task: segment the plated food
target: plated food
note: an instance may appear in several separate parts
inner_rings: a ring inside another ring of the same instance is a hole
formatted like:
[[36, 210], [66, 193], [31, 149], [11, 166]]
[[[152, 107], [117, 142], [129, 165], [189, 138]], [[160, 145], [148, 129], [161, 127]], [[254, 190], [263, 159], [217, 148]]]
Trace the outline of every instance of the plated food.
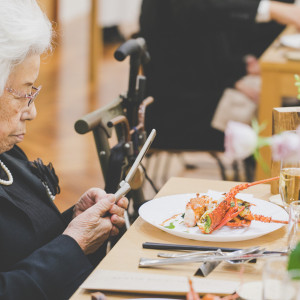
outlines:
[[[218, 205], [224, 201], [224, 193], [210, 190], [205, 193], [199, 194], [179, 194], [171, 195], [155, 199], [147, 202], [140, 207], [139, 213], [143, 220], [156, 227], [172, 235], [195, 240], [221, 242], [238, 241], [252, 239], [272, 232], [284, 226], [288, 221], [288, 214], [283, 208], [270, 202], [255, 198], [253, 195], [244, 193], [237, 193], [235, 197], [237, 200], [237, 211], [244, 206], [243, 213], [241, 212], [218, 229], [215, 225], [219, 222], [214, 215], [221, 209], [215, 210]], [[207, 203], [206, 209], [198, 205], [198, 198], [201, 198], [201, 202]], [[224, 219], [226, 212], [222, 211], [222, 218], [217, 219]], [[264, 218], [269, 223], [261, 222]], [[275, 221], [279, 219], [280, 223], [272, 223]], [[198, 216], [196, 212], [200, 212]]]
[[[191, 199], [187, 204], [185, 212], [183, 216], [184, 225], [188, 227], [198, 226], [202, 233], [207, 234], [211, 233], [221, 222], [224, 216], [223, 212], [227, 210], [227, 204], [222, 198], [218, 201], [207, 195], [202, 195], [196, 194], [196, 197]], [[250, 211], [251, 203], [240, 199], [236, 199], [238, 207], [238, 214], [225, 224], [228, 226], [235, 227], [246, 226], [250, 226], [251, 222], [254, 218]]]
[[[188, 201], [185, 208], [185, 212], [178, 213], [164, 220], [160, 225], [169, 229], [174, 229], [176, 228], [175, 224], [177, 223], [189, 229], [189, 228], [198, 227], [203, 234], [210, 234], [214, 231], [222, 227], [220, 224], [224, 223], [226, 226], [237, 229], [238, 228], [249, 227], [253, 221], [257, 221], [265, 223], [269, 223], [288, 224], [288, 220], [284, 217], [280, 220], [273, 219], [272, 217], [253, 213], [251, 211], [251, 207], [257, 205], [246, 200], [235, 198], [231, 205], [228, 210], [230, 210], [234, 205], [234, 201], [236, 201], [238, 208], [237, 213], [233, 214], [231, 219], [223, 218], [226, 213], [226, 208], [224, 202], [224, 197], [217, 197], [218, 201], [213, 197], [214, 193], [209, 192], [208, 194], [197, 194]], [[225, 222], [221, 221], [225, 219]]]
[[[287, 224], [287, 220], [276, 220], [269, 216], [259, 215], [251, 213], [251, 203], [240, 199], [236, 196], [240, 190], [244, 189], [250, 186], [259, 183], [257, 182], [249, 184], [249, 183], [237, 185], [224, 195], [221, 199], [217, 200], [205, 194], [203, 195], [196, 194], [196, 198], [191, 198], [186, 205], [185, 211], [182, 216], [185, 226], [190, 227], [198, 226], [202, 233], [209, 234], [216, 230], [221, 228], [226, 225], [232, 227], [248, 227], [253, 220], [269, 223], [278, 223]], [[161, 225], [163, 226], [173, 218], [177, 218], [178, 214], [164, 221]], [[267, 181], [275, 180], [273, 178]]]

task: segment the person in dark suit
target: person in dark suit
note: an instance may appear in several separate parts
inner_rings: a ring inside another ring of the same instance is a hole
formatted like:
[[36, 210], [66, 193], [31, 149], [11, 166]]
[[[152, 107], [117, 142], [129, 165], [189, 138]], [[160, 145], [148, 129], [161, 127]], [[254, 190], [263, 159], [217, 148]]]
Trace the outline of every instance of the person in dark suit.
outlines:
[[52, 32], [50, 22], [40, 9], [35, 0], [1, 0], [0, 5], [0, 299], [56, 299], [68, 299], [75, 291], [105, 254], [107, 238], [116, 235], [124, 224], [124, 211], [127, 207], [129, 201], [124, 197], [115, 204], [115, 197], [98, 188], [93, 188], [84, 193], [74, 207], [61, 214], [53, 203], [54, 196], [59, 192], [58, 179], [51, 164], [45, 166], [39, 158], [33, 162], [29, 161], [25, 154], [16, 144], [22, 141], [26, 133], [26, 123], [37, 116], [34, 101], [42, 87], [34, 87], [40, 67], [40, 55], [50, 48]]
[[[225, 88], [234, 86], [236, 81], [247, 74], [259, 74], [258, 62], [255, 56], [260, 55], [276, 35], [282, 30], [283, 26], [278, 24], [294, 24], [300, 27], [300, 8], [291, 4], [272, 1], [268, 2], [257, 0], [160, 0], [144, 0], [142, 4], [139, 35], [145, 38], [151, 58], [150, 64], [145, 65], [144, 70], [147, 80], [147, 95], [152, 95], [156, 101], [146, 110], [146, 127], [148, 131], [152, 128], [156, 128], [158, 133], [153, 145], [155, 148], [170, 149], [223, 150], [224, 133], [211, 128], [211, 120], [217, 105]], [[261, 21], [275, 21], [269, 24], [256, 23], [255, 20]], [[246, 53], [255, 55], [245, 57]]]

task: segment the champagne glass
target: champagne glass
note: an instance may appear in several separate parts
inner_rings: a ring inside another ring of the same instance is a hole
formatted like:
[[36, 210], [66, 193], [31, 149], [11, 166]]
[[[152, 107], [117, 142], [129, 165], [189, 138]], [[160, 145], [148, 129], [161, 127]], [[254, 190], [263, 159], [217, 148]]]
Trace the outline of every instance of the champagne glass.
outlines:
[[289, 204], [294, 201], [296, 201], [300, 199], [300, 160], [298, 159], [284, 159], [282, 160], [281, 161], [280, 173], [279, 186], [279, 191], [286, 210], [288, 210]]

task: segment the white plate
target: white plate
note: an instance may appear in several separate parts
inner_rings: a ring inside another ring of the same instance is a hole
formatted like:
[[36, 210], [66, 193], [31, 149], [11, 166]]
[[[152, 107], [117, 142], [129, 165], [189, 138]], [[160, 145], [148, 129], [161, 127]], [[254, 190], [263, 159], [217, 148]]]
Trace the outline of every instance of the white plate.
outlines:
[[[182, 224], [178, 223], [183, 220], [181, 216], [177, 217], [178, 221], [171, 220], [175, 227], [173, 230], [160, 225], [162, 222], [176, 214], [184, 213], [186, 204], [190, 199], [195, 197], [195, 194], [176, 194], [151, 200], [142, 205], [139, 210], [139, 215], [148, 223], [160, 229], [173, 235], [189, 239], [205, 241], [224, 242], [247, 240], [259, 237], [274, 231], [284, 226], [284, 224], [274, 223], [264, 223], [256, 221], [252, 221], [250, 227], [238, 228], [232, 228], [225, 226], [218, 230], [217, 230], [210, 234], [204, 234], [196, 227], [189, 228]], [[286, 211], [279, 206], [269, 202], [255, 198], [252, 195], [240, 193], [237, 198], [256, 204], [250, 207], [253, 214], [263, 215], [278, 220], [288, 221], [288, 215]], [[221, 196], [222, 193], [210, 191], [205, 194], [213, 195], [214, 200]]]
[[290, 35], [286, 35], [281, 37], [280, 41], [282, 45], [293, 48], [298, 49], [300, 49], [300, 34], [292, 34]]

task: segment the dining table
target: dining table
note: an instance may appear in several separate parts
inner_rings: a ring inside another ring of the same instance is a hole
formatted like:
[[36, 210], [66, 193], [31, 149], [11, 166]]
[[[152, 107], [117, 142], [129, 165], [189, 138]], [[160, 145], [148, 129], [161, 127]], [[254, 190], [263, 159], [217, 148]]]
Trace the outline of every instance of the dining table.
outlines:
[[[102, 280], [107, 280], [107, 285], [112, 286], [111, 290], [104, 288], [99, 290], [105, 295], [107, 299], [151, 298], [158, 297], [184, 299], [186, 295], [161, 292], [139, 292], [139, 288], [142, 284], [142, 280], [147, 280], [148, 275], [151, 280], [152, 276], [159, 276], [161, 286], [166, 285], [170, 278], [175, 280], [173, 285], [175, 290], [176, 284], [176, 278], [181, 280], [189, 278], [199, 278], [201, 286], [213, 284], [218, 285], [234, 283], [238, 286], [253, 282], [261, 282], [265, 259], [257, 259], [256, 263], [232, 264], [223, 262], [206, 277], [199, 277], [195, 275], [199, 267], [199, 263], [171, 265], [147, 268], [139, 268], [139, 261], [141, 257], [152, 258], [157, 258], [157, 253], [163, 250], [149, 249], [142, 248], [144, 242], [174, 244], [195, 245], [220, 247], [241, 248], [256, 246], [275, 251], [285, 249], [287, 244], [287, 225], [284, 225], [275, 231], [253, 239], [226, 242], [204, 241], [190, 239], [173, 235], [158, 228], [138, 217], [117, 243], [109, 252], [87, 279], [71, 297], [72, 300], [78, 300], [93, 299], [92, 294], [97, 290], [86, 289], [87, 283], [94, 280], [95, 284], [100, 283], [101, 277], [96, 277], [103, 272]], [[174, 195], [192, 193], [204, 193], [210, 190], [222, 192], [227, 192], [233, 187], [240, 183], [239, 182], [191, 178], [171, 177], [164, 185], [157, 194], [155, 198]], [[251, 187], [241, 192], [254, 195], [252, 196], [262, 200], [269, 201], [271, 196], [269, 184], [260, 184]], [[118, 278], [123, 276], [127, 274], [128, 285], [136, 286], [137, 291], [118, 291]], [[109, 283], [109, 279], [112, 274], [111, 280], [117, 280]], [[106, 279], [105, 274], [109, 275]], [[131, 277], [132, 282], [129, 282]]]

